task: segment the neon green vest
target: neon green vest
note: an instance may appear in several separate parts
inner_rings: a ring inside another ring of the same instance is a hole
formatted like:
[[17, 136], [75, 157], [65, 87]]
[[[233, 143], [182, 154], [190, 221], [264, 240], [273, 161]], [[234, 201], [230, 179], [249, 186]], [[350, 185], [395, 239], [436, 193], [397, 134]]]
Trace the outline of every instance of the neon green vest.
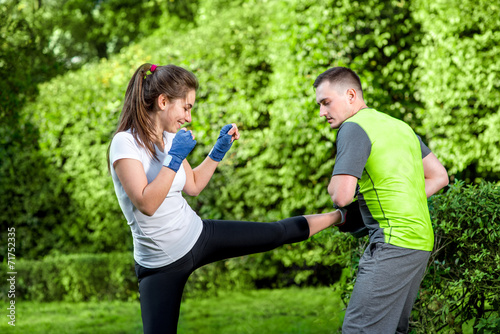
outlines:
[[366, 225], [376, 230], [372, 236], [379, 239], [383, 238], [383, 242], [406, 248], [429, 251], [433, 249], [434, 239], [425, 190], [425, 183], [421, 151], [419, 139], [407, 124], [390, 116], [372, 109], [363, 109], [344, 122], [356, 122], [367, 134], [371, 142], [371, 151], [361, 178], [357, 181], [360, 188], [360, 204], [366, 203], [364, 215]]

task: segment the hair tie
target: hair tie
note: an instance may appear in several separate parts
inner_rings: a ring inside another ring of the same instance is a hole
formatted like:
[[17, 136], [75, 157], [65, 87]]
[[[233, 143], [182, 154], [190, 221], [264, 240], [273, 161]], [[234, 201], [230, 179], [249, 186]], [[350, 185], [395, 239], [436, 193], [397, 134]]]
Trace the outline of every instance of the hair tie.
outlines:
[[159, 66], [154, 64], [152, 65], [151, 66], [151, 67], [146, 73], [144, 77], [144, 79], [146, 79], [148, 75], [154, 74], [153, 73], [156, 69]]

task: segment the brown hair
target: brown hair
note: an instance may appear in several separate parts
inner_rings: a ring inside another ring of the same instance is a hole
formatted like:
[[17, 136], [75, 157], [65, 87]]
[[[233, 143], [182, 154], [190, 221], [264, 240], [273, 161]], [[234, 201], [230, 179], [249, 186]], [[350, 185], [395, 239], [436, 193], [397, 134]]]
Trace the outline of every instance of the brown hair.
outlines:
[[[132, 134], [141, 147], [147, 149], [149, 155], [155, 159], [158, 160], [154, 146], [155, 136], [155, 127], [153, 114], [157, 111], [157, 100], [160, 95], [164, 95], [169, 101], [185, 98], [190, 90], [198, 90], [198, 82], [196, 76], [183, 68], [173, 65], [157, 66], [147, 63], [140, 66], [133, 75], [128, 85], [125, 95], [125, 99], [117, 129], [114, 134], [122, 131], [126, 131], [130, 129]], [[108, 149], [108, 168], [110, 167], [109, 156], [109, 146]]]
[[363, 92], [361, 82], [359, 76], [352, 70], [348, 68], [344, 67], [334, 67], [327, 70], [318, 76], [313, 85], [316, 89], [322, 82], [327, 81], [333, 85], [347, 85], [355, 89], [361, 93], [361, 99], [363, 96]]

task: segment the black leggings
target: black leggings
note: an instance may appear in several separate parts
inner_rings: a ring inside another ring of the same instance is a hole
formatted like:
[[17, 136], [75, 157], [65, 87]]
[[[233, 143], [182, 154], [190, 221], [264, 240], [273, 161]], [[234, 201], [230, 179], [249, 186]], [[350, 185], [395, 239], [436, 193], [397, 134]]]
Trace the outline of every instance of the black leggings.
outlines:
[[189, 275], [196, 269], [209, 263], [224, 259], [261, 252], [268, 251], [284, 244], [302, 241], [309, 237], [309, 228], [306, 218], [302, 216], [298, 216], [271, 223], [208, 220], [204, 220], [202, 233], [194, 246], [185, 256], [171, 264], [163, 267], [151, 269], [136, 264], [136, 273], [139, 281], [140, 301], [144, 333], [148, 334], [155, 333], [176, 333], [182, 294]]

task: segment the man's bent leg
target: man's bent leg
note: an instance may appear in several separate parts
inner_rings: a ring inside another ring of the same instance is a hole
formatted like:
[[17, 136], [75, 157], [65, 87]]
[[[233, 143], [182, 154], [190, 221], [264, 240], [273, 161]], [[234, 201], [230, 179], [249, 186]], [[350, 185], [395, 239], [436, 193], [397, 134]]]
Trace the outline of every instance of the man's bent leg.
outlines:
[[383, 243], [377, 243], [369, 245], [360, 261], [358, 273], [354, 289], [345, 315], [342, 334], [359, 333], [378, 334], [395, 333], [404, 316], [403, 311], [407, 312], [408, 306], [407, 300], [413, 295], [415, 288], [414, 280], [420, 282], [422, 275], [422, 263], [425, 263], [424, 271], [430, 252], [407, 249]]
[[[412, 309], [415, 301], [417, 297], [420, 286], [425, 273], [430, 255], [430, 252], [426, 252], [420, 251], [423, 253], [418, 253], [421, 263], [419, 268], [415, 268], [415, 273], [413, 281], [409, 284], [409, 291], [401, 316], [396, 332], [398, 334], [404, 334], [408, 333], [409, 323], [410, 318]], [[415, 260], [417, 265], [419, 259], [417, 257]]]

